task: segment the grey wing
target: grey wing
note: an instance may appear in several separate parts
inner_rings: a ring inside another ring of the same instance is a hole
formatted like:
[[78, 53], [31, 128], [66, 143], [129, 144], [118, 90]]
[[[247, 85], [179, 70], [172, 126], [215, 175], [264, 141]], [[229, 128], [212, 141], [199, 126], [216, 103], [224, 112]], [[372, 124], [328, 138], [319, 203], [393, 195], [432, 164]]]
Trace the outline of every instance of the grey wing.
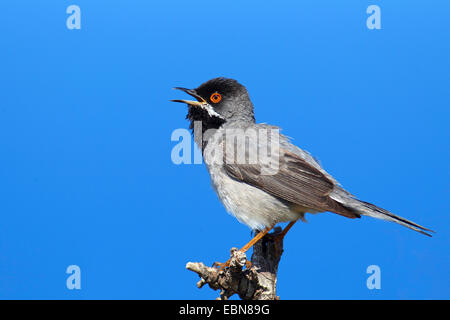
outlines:
[[[360, 217], [357, 213], [331, 198], [329, 195], [337, 187], [337, 182], [324, 172], [316, 162], [311, 162], [309, 154], [303, 155], [286, 146], [285, 141], [281, 141], [279, 151], [279, 159], [278, 170], [273, 174], [264, 174], [264, 164], [257, 163], [253, 164], [228, 163], [225, 158], [224, 167], [229, 176], [236, 180], [249, 184], [266, 192], [293, 205], [309, 209], [312, 211], [330, 211], [351, 218]], [[256, 148], [248, 148], [256, 153]], [[258, 146], [257, 150], [266, 146]]]
[[[367, 202], [359, 200], [342, 188], [336, 180], [328, 174], [310, 154], [290, 143], [288, 138], [279, 134], [280, 141], [279, 160], [279, 167], [275, 174], [270, 175], [264, 174], [264, 164], [245, 164], [227, 163], [225, 158], [224, 168], [231, 177], [239, 181], [249, 184], [285, 201], [312, 211], [330, 211], [351, 218], [358, 218], [363, 215], [394, 222], [431, 237], [426, 231], [433, 231], [420, 225]], [[263, 146], [258, 142], [249, 147], [251, 152], [257, 152]], [[256, 128], [277, 128], [260, 123]]]

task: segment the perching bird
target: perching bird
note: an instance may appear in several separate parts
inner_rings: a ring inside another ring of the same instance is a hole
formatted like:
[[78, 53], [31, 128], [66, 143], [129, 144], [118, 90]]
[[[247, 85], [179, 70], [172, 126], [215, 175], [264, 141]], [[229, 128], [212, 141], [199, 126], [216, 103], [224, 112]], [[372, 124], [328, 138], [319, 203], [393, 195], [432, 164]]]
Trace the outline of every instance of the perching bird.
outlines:
[[[194, 139], [202, 150], [204, 159], [210, 175], [213, 186], [219, 198], [228, 211], [240, 221], [254, 230], [262, 231], [241, 250], [245, 251], [272, 229], [276, 223], [291, 222], [283, 231], [283, 236], [298, 219], [303, 220], [305, 213], [332, 212], [351, 219], [366, 216], [392, 221], [429, 236], [425, 231], [433, 231], [367, 202], [359, 200], [342, 188], [338, 182], [322, 168], [320, 164], [308, 153], [292, 144], [286, 136], [279, 134], [278, 127], [255, 123], [254, 108], [245, 87], [233, 79], [215, 78], [204, 83], [195, 89], [176, 88], [194, 97], [197, 101], [183, 100], [171, 100], [175, 102], [187, 103], [188, 107], [187, 118], [190, 122], [190, 128], [194, 130]], [[274, 147], [273, 153], [277, 153], [276, 163], [263, 163], [259, 161], [248, 161], [253, 155], [255, 160], [261, 151], [270, 149], [272, 141], [257, 138], [248, 132], [268, 132], [277, 134], [271, 139], [278, 142], [278, 148]], [[238, 149], [230, 158], [228, 146], [232, 146]], [[244, 156], [238, 162], [239, 148], [244, 148]]]

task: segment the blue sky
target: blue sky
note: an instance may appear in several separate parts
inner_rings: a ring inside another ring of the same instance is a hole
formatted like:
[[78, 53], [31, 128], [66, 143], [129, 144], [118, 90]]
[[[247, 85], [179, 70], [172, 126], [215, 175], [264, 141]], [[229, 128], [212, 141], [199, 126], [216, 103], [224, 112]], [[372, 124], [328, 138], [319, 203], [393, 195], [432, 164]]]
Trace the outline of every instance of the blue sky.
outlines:
[[[432, 239], [395, 224], [367, 218], [354, 221], [328, 213], [308, 217], [309, 223], [298, 223], [285, 237], [285, 251], [279, 268], [278, 293], [282, 299], [450, 299], [449, 210], [450, 30], [448, 1], [282, 1], [73, 1], [1, 1], [0, 46], [0, 299], [213, 299], [219, 292], [194, 287], [199, 277], [184, 269], [187, 261], [226, 261], [230, 247], [244, 245], [250, 238], [250, 230], [225, 212], [211, 187], [204, 165], [174, 165], [171, 160], [171, 133], [177, 128], [187, 128], [185, 105], [170, 103], [169, 99], [186, 97], [170, 88], [175, 86], [194, 87], [215, 76], [234, 77], [246, 86], [255, 105], [257, 121], [278, 125], [299, 146], [311, 152], [346, 189], [361, 198], [437, 231]], [[81, 290], [66, 289], [66, 267], [77, 264], [81, 270]], [[368, 30], [366, 8], [373, 3], [381, 7], [381, 30]], [[68, 30], [66, 8], [74, 3], [81, 8], [81, 30]], [[381, 290], [368, 290], [366, 268], [377, 264], [381, 271]]]

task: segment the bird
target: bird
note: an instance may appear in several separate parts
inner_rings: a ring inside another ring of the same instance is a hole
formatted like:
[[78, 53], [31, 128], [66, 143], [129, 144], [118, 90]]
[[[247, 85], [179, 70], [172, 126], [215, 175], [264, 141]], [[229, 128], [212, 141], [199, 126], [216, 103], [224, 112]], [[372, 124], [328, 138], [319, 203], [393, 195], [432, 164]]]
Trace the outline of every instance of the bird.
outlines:
[[[170, 101], [187, 104], [188, 110], [186, 118], [190, 123], [189, 127], [193, 133], [195, 142], [202, 151], [204, 161], [210, 176], [212, 185], [220, 200], [228, 212], [255, 231], [259, 231], [253, 239], [239, 250], [245, 252], [269, 232], [279, 223], [286, 222], [290, 223], [282, 231], [280, 236], [284, 237], [294, 224], [299, 220], [305, 221], [305, 213], [315, 214], [325, 212], [331, 212], [350, 219], [366, 216], [394, 222], [431, 237], [431, 230], [368, 202], [360, 200], [342, 187], [331, 175], [324, 170], [318, 160], [309, 153], [294, 145], [288, 137], [280, 133], [279, 127], [263, 123], [255, 123], [254, 107], [246, 87], [234, 79], [219, 77], [207, 81], [194, 89], [174, 87], [191, 96], [196, 100], [175, 99]], [[273, 143], [276, 161], [259, 161], [258, 156], [262, 150], [269, 150]], [[272, 139], [264, 138], [264, 132], [272, 134]], [[248, 132], [263, 132], [262, 137]], [[238, 153], [239, 149], [244, 149], [239, 160]]]

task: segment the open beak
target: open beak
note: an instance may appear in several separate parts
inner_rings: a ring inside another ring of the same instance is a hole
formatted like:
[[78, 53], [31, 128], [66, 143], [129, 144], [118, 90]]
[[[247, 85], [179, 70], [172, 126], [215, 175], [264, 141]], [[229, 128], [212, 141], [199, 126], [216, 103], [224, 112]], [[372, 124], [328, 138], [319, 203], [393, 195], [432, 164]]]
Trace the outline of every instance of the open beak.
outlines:
[[196, 101], [192, 100], [180, 100], [178, 99], [170, 101], [175, 102], [185, 103], [191, 106], [198, 107], [199, 107], [205, 110], [209, 115], [209, 116], [218, 118], [223, 119], [224, 119], [221, 115], [217, 113], [211, 105], [204, 99], [199, 95], [197, 94], [195, 90], [183, 88], [181, 87], [176, 87], [172, 89], [180, 90], [190, 95], [196, 99]]
[[195, 92], [195, 90], [183, 88], [181, 87], [176, 87], [172, 89], [180, 90], [190, 95], [196, 99], [196, 101], [192, 100], [181, 100], [175, 99], [177, 100], [171, 100], [172, 102], [176, 102], [185, 103], [189, 105], [194, 106], [204, 107], [207, 103], [204, 99]]

